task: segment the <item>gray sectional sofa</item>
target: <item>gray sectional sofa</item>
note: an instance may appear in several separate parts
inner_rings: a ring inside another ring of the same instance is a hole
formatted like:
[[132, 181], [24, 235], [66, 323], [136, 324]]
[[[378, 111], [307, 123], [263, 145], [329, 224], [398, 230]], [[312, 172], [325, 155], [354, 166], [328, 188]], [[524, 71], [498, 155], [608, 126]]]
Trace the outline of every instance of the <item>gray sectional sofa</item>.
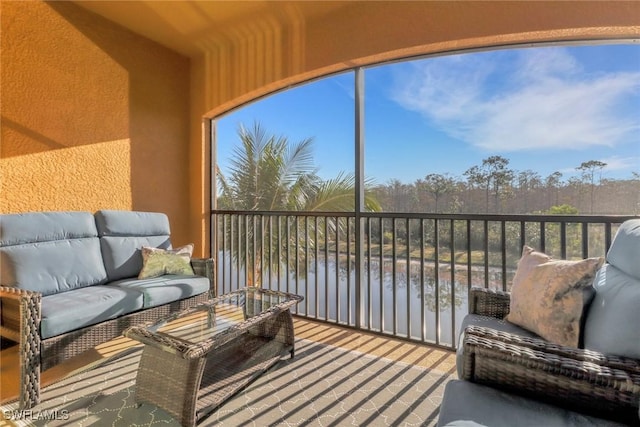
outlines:
[[207, 300], [212, 295], [213, 259], [191, 259], [194, 275], [179, 275], [170, 274], [144, 279], [137, 279], [143, 263], [140, 249], [144, 246], [166, 249], [172, 248], [169, 220], [164, 213], [103, 210], [94, 214], [87, 212], [39, 212], [0, 215], [0, 336], [19, 343], [21, 369], [20, 390], [21, 408], [28, 408], [38, 403], [40, 371], [121, 335], [128, 327], [157, 318]]
[[640, 425], [640, 219], [625, 221], [618, 230], [607, 253], [606, 263], [598, 269], [592, 284], [595, 294], [584, 308], [580, 348], [551, 343], [532, 332], [504, 319], [510, 311], [510, 293], [473, 288], [470, 295], [469, 313], [463, 321], [457, 361], [459, 379], [449, 382], [445, 389], [438, 426], [527, 426]]

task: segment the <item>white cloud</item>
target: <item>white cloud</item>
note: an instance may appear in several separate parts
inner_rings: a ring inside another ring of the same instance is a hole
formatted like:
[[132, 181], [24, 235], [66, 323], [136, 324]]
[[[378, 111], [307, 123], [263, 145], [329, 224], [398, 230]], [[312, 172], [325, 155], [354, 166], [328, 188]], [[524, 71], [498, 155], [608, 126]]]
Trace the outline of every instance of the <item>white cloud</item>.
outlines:
[[[408, 70], [404, 70], [396, 79], [397, 84], [392, 93], [394, 100], [406, 108], [423, 114], [437, 121], [461, 120], [461, 112], [477, 108], [478, 100], [481, 96], [482, 85], [489, 75], [494, 71], [491, 64], [478, 58], [457, 56], [448, 56], [426, 63], [415, 64]], [[459, 79], [464, 78], [464, 83]], [[472, 111], [472, 115], [478, 114]]]
[[630, 97], [640, 92], [640, 72], [591, 75], [584, 72], [583, 68], [564, 48], [520, 50], [516, 55], [497, 51], [490, 55], [462, 55], [426, 60], [416, 64], [410, 72], [403, 75], [401, 80], [396, 79], [394, 100], [406, 109], [417, 111], [448, 134], [485, 150], [502, 152], [541, 149], [584, 149], [597, 146], [613, 146], [623, 141], [630, 133], [640, 131], [637, 107], [630, 113], [624, 108]]
[[527, 50], [524, 54], [520, 56], [518, 67], [515, 74], [521, 80], [539, 81], [551, 78], [558, 74], [567, 76], [579, 74], [583, 69], [574, 57], [570, 56], [563, 49], [535, 49]]
[[640, 157], [627, 157], [614, 156], [606, 158], [600, 160], [608, 165], [603, 168], [603, 171], [607, 172], [624, 171], [640, 171]]

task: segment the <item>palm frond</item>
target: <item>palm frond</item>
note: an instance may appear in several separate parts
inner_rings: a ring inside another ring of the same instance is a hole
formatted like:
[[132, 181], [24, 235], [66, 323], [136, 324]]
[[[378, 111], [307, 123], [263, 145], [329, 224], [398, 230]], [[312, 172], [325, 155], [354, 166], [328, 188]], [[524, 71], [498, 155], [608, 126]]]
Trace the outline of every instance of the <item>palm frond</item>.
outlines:
[[[248, 129], [241, 124], [238, 129], [239, 143], [234, 149], [227, 176], [217, 170], [218, 181], [221, 191], [218, 201], [219, 205], [229, 209], [269, 211], [280, 210], [311, 211], [352, 211], [355, 207], [355, 179], [353, 174], [340, 173], [336, 178], [324, 180], [319, 177], [313, 161], [313, 138], [308, 138], [293, 144], [286, 137], [269, 134], [259, 123], [254, 123], [252, 128]], [[307, 234], [298, 232], [300, 225], [296, 220], [291, 223], [289, 218], [278, 217], [277, 229], [266, 227], [258, 220], [243, 222], [239, 220], [226, 230], [230, 234], [232, 229], [241, 230], [246, 247], [242, 249], [240, 243], [232, 247], [233, 257], [251, 265], [247, 271], [262, 271], [266, 263], [281, 264], [293, 261], [289, 258], [279, 256], [292, 247], [303, 248], [307, 245], [314, 248], [317, 243], [308, 235], [305, 242], [290, 242]], [[349, 220], [342, 218], [336, 220], [324, 219], [325, 228], [330, 233], [346, 228]], [[365, 205], [368, 210], [381, 210], [375, 198], [365, 192]], [[322, 241], [327, 238], [322, 231], [314, 236]], [[295, 258], [304, 263], [305, 254], [301, 253]], [[261, 240], [265, 243], [253, 248], [254, 241]], [[260, 281], [260, 277], [253, 277], [256, 283]], [[268, 261], [263, 251], [269, 254]], [[273, 259], [271, 254], [277, 254]]]

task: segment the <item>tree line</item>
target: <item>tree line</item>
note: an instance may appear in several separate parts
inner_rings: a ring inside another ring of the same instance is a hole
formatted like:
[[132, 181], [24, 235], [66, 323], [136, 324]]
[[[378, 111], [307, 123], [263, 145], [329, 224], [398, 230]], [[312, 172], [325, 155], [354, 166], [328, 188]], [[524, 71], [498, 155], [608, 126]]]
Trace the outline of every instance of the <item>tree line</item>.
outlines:
[[463, 213], [521, 214], [640, 214], [640, 173], [634, 171], [630, 179], [604, 179], [601, 172], [608, 164], [597, 160], [583, 162], [575, 168], [577, 174], [566, 179], [562, 173], [557, 171], [545, 177], [533, 170], [518, 171], [509, 167], [509, 159], [498, 155], [485, 158], [480, 165], [472, 166], [464, 172], [462, 177], [455, 177], [448, 174], [430, 173], [410, 184], [405, 184], [395, 179], [384, 185], [378, 185], [370, 189], [371, 194], [380, 204], [385, 211], [398, 212]]
[[[470, 167], [459, 178], [448, 174], [430, 173], [412, 183], [406, 184], [395, 179], [385, 184], [374, 185], [369, 179], [366, 183], [365, 209], [369, 211], [480, 214], [615, 214], [632, 215], [640, 213], [640, 172], [635, 172], [627, 179], [604, 179], [601, 174], [607, 163], [596, 160], [588, 160], [575, 167], [576, 175], [565, 177], [559, 170], [544, 177], [532, 169], [520, 171], [510, 168], [508, 158], [494, 154], [482, 160], [481, 164]], [[352, 211], [355, 207], [354, 174], [341, 173], [333, 179], [320, 179], [313, 161], [312, 137], [293, 144], [287, 137], [269, 133], [257, 122], [248, 129], [241, 125], [238, 130], [239, 143], [234, 149], [228, 173], [217, 172], [220, 193], [217, 204], [220, 209], [255, 210]]]
[[[640, 213], [640, 174], [636, 172], [628, 179], [614, 180], [602, 178], [602, 171], [608, 164], [595, 160], [584, 162], [576, 167], [576, 176], [565, 178], [561, 172], [555, 172], [545, 177], [532, 170], [518, 171], [509, 167], [509, 160], [501, 156], [491, 156], [468, 169], [458, 178], [445, 174], [429, 174], [409, 185], [394, 180], [385, 185], [376, 185], [366, 182], [365, 210], [372, 211], [432, 213], [549, 214], [618, 214], [631, 215]], [[239, 143], [235, 148], [227, 171], [217, 170], [218, 190], [217, 206], [221, 210], [264, 211], [352, 211], [355, 207], [354, 175], [342, 173], [329, 180], [320, 178], [313, 161], [312, 138], [293, 144], [286, 137], [270, 134], [256, 122], [252, 128], [238, 127]], [[307, 248], [321, 248], [351, 259], [352, 245], [337, 241], [333, 236], [354, 239], [347, 218], [320, 218], [314, 231], [308, 233], [307, 222], [281, 216], [267, 223], [230, 217], [221, 229], [219, 241], [233, 242], [221, 249], [232, 253], [234, 259], [249, 272], [248, 284], [260, 284], [264, 272], [289, 263], [295, 271], [305, 271]], [[498, 224], [489, 224], [486, 243], [483, 230], [475, 230], [480, 224], [473, 224], [469, 242], [464, 224], [455, 221], [453, 230], [442, 229], [436, 232], [432, 223], [423, 228], [419, 221], [411, 220], [395, 228], [388, 218], [368, 230], [372, 253], [383, 254], [392, 246], [400, 253], [434, 260], [436, 256], [429, 248], [448, 248], [448, 241], [464, 242], [471, 251], [471, 264], [482, 264], [486, 255], [490, 265], [501, 265], [502, 232]], [[506, 224], [507, 265], [514, 265], [520, 254], [519, 224]], [[579, 253], [582, 246], [578, 228], [567, 229], [570, 253]], [[559, 248], [560, 241], [553, 229], [558, 224], [549, 224], [546, 241], [548, 249]], [[539, 228], [527, 231], [528, 243], [536, 246], [540, 239]], [[438, 256], [440, 260], [447, 256], [445, 250]], [[600, 237], [596, 235], [589, 238], [591, 243]], [[486, 244], [490, 253], [482, 255]], [[424, 246], [427, 250], [422, 252], [418, 245]], [[460, 256], [451, 252], [449, 256]]]

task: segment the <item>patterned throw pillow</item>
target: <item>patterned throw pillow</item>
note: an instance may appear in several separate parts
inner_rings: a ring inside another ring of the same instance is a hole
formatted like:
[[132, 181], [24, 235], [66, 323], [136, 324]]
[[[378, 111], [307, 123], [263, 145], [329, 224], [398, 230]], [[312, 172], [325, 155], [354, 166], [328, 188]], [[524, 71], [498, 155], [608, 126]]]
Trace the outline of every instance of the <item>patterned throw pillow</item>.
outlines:
[[525, 246], [514, 277], [511, 293], [510, 312], [505, 319], [533, 332], [553, 343], [574, 347], [578, 347], [585, 304], [589, 302], [593, 294], [592, 284], [596, 273], [604, 261], [603, 257], [585, 259], [577, 261], [555, 260], [543, 253], [537, 252], [531, 247]]
[[167, 250], [150, 247], [142, 247], [141, 251], [143, 259], [143, 266], [138, 276], [139, 279], [151, 278], [161, 276], [165, 274], [190, 275], [195, 275], [190, 263], [194, 246], [192, 243], [179, 248], [171, 250]]

